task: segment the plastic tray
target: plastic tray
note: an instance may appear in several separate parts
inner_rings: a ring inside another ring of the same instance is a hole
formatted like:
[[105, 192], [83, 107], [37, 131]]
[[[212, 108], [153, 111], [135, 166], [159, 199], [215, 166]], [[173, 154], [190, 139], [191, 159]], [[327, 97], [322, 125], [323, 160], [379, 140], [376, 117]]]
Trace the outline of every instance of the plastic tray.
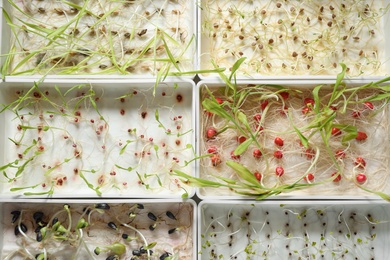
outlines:
[[[333, 78], [341, 70], [339, 63], [343, 62], [348, 66], [349, 70], [348, 76], [352, 78], [364, 78], [368, 77], [373, 79], [390, 74], [389, 52], [385, 47], [390, 40], [388, 30], [390, 13], [388, 9], [389, 1], [364, 1], [357, 3], [353, 1], [331, 1], [326, 3], [291, 1], [276, 1], [260, 0], [247, 2], [239, 0], [231, 1], [216, 1], [202, 0], [198, 14], [199, 54], [198, 67], [203, 70], [214, 68], [211, 59], [220, 67], [226, 68], [226, 74], [238, 59], [246, 57], [237, 74], [238, 78], [287, 79], [293, 78], [300, 79], [324, 79]], [[205, 79], [215, 78], [219, 75], [205, 73], [200, 76]]]
[[[13, 201], [3, 201], [0, 205], [0, 227], [2, 235], [0, 239], [0, 254], [2, 259], [37, 259], [49, 259], [54, 257], [58, 259], [105, 259], [116, 254], [122, 259], [129, 259], [136, 256], [147, 257], [147, 252], [139, 250], [143, 247], [150, 247], [151, 259], [159, 259], [162, 255], [189, 260], [195, 259], [196, 253], [196, 223], [197, 219], [196, 204], [191, 200], [186, 201], [176, 200], [98, 200], [76, 200], [72, 201], [58, 200], [22, 200], [17, 202]], [[116, 243], [118, 248], [125, 247], [125, 253], [106, 250], [110, 246]], [[24, 231], [23, 225], [27, 230], [24, 237], [18, 226]], [[21, 214], [12, 223], [17, 211]], [[68, 204], [70, 218], [65, 208]]]
[[[390, 193], [390, 184], [388, 180], [390, 158], [387, 153], [385, 144], [388, 140], [389, 108], [384, 101], [372, 101], [373, 109], [368, 108], [366, 103], [350, 103], [344, 113], [341, 98], [331, 106], [327, 117], [335, 111], [334, 128], [340, 127], [342, 135], [332, 134], [328, 139], [330, 150], [336, 152], [334, 156], [329, 155], [324, 145], [323, 139], [319, 133], [305, 126], [313, 125], [317, 117], [313, 107], [308, 109], [305, 99], [313, 99], [312, 91], [315, 86], [324, 85], [319, 93], [321, 109], [325, 108], [332, 92], [332, 85], [323, 84], [326, 81], [274, 81], [237, 81], [237, 90], [253, 88], [247, 98], [242, 97], [242, 102], [237, 111], [241, 111], [245, 117], [240, 121], [238, 112], [234, 117], [231, 107], [233, 100], [225, 84], [213, 81], [200, 81], [197, 86], [198, 121], [197, 132], [199, 139], [197, 144], [198, 154], [203, 157], [198, 163], [197, 177], [225, 184], [239, 180], [248, 184], [232, 164], [244, 166], [252, 177], [251, 181], [257, 182], [266, 187], [281, 187], [313, 184], [317, 185], [288, 192], [272, 193], [270, 197], [262, 196], [261, 189], [236, 189], [237, 193], [232, 191], [235, 185], [215, 187], [199, 188], [196, 194], [203, 199], [265, 198], [290, 199], [346, 199], [381, 198], [373, 194], [377, 192]], [[224, 115], [206, 112], [203, 102], [213, 99], [208, 91], [213, 93], [217, 107], [223, 107]], [[247, 140], [251, 140], [248, 128], [241, 122], [248, 121], [248, 125], [258, 143], [252, 141], [239, 157], [231, 154], [240, 146], [244, 147]], [[362, 140], [353, 139], [343, 142], [352, 129], [348, 130], [351, 125], [356, 127], [353, 131], [366, 133], [368, 139]], [[358, 92], [359, 100], [373, 96], [373, 89]], [[307, 147], [303, 146], [302, 140], [294, 128], [295, 126], [308, 140]], [[221, 119], [226, 115], [231, 116], [238, 122], [236, 126], [229, 120]], [[331, 174], [341, 172], [342, 179], [338, 183]], [[362, 86], [364, 84], [348, 82], [347, 88]], [[217, 134], [209, 139], [208, 130], [214, 128]], [[358, 182], [358, 174], [364, 174], [366, 181]], [[314, 180], [304, 181], [309, 173], [313, 174]], [[274, 140], [278, 137], [283, 140], [282, 147]], [[274, 154], [280, 151], [282, 155], [281, 159]], [[280, 175], [275, 172], [281, 167], [283, 171]], [[255, 150], [260, 150], [258, 157], [254, 155]], [[242, 128], [242, 132], [236, 129], [238, 124]], [[345, 157], [341, 157], [341, 151], [345, 151]], [[370, 189], [373, 193], [367, 192], [363, 189]], [[350, 95], [345, 91], [345, 98]], [[248, 192], [243, 195], [238, 192]], [[338, 166], [333, 161], [333, 156]], [[222, 179], [227, 177], [229, 181]]]
[[211, 259], [215, 258], [230, 259], [329, 259], [385, 259], [390, 253], [387, 245], [389, 241], [389, 226], [390, 210], [387, 203], [360, 202], [354, 201], [319, 201], [293, 202], [289, 201], [273, 202], [225, 201], [203, 201], [198, 207], [199, 228], [198, 226], [198, 244], [199, 252], [198, 259]]
[[2, 168], [1, 197], [18, 197], [23, 195], [65, 197], [91, 197], [104, 196], [113, 197], [178, 198], [185, 194], [192, 196], [194, 190], [182, 183], [175, 177], [171, 175], [171, 171], [178, 169], [194, 176], [195, 167], [193, 163], [185, 163], [194, 157], [195, 142], [194, 87], [193, 82], [165, 82], [155, 87], [155, 80], [131, 81], [127, 80], [107, 81], [58, 80], [54, 81], [47, 80], [34, 88], [32, 83], [4, 83], [0, 90], [0, 99], [2, 104], [9, 104], [1, 115], [2, 126], [0, 130], [2, 147], [0, 154]]
[[[6, 80], [12, 77], [23, 77], [31, 75], [53, 77], [78, 78], [82, 77], [97, 78], [107, 78], [107, 74], [113, 77], [148, 78], [156, 77], [158, 73], [164, 75], [168, 72], [179, 71], [193, 71], [196, 67], [196, 17], [197, 9], [194, 1], [165, 1], [161, 0], [145, 1], [136, 4], [131, 1], [116, 2], [106, 1], [91, 1], [83, 6], [83, 2], [57, 3], [13, 1], [1, 0], [2, 9], [7, 13], [1, 13], [1, 40], [2, 64], [10, 62], [10, 66], [15, 69], [6, 73]], [[8, 25], [7, 16], [17, 25], [12, 28]], [[18, 67], [18, 62], [24, 59], [24, 65]], [[14, 51], [15, 55], [9, 56], [5, 55]], [[86, 13], [79, 19], [84, 9]]]

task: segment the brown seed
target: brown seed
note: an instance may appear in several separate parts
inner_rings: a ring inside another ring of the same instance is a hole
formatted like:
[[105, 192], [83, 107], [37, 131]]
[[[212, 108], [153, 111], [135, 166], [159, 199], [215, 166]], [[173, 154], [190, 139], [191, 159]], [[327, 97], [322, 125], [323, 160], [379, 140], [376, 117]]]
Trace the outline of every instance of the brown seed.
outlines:
[[269, 39], [268, 43], [271, 44], [275, 43], [273, 42], [275, 41], [271, 38], [272, 39]]
[[292, 54], [292, 57], [297, 57], [298, 56], [297, 52], [294, 51]]
[[332, 27], [332, 21], [330, 21], [326, 24], [330, 27]]
[[279, 8], [283, 5], [280, 3], [278, 3], [276, 4], [277, 8]]

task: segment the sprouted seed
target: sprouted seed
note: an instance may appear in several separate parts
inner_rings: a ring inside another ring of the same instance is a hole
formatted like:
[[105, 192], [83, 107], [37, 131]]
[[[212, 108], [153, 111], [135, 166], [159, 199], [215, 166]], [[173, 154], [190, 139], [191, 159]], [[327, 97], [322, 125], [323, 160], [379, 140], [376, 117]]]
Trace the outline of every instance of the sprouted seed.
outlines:
[[[152, 233], [148, 230], [149, 218], [136, 218], [129, 223], [126, 214], [128, 204], [111, 203], [110, 210], [104, 210], [97, 214], [86, 215], [84, 208], [95, 208], [94, 204], [75, 203], [66, 207], [58, 203], [43, 204], [31, 202], [32, 203], [7, 203], [3, 204], [5, 212], [21, 212], [14, 225], [12, 222], [13, 214], [7, 215], [6, 220], [9, 224], [3, 226], [4, 247], [1, 253], [1, 259], [16, 259], [28, 255], [32, 259], [36, 259], [35, 255], [41, 259], [63, 258], [82, 259], [92, 258], [101, 259], [130, 259], [134, 256], [139, 256], [143, 259], [154, 259], [164, 255], [169, 256], [174, 255], [179, 259], [194, 259], [193, 250], [193, 219], [194, 209], [192, 203], [182, 202], [144, 203], [144, 208], [139, 210], [140, 214], [144, 216], [152, 210], [157, 215], [164, 215], [167, 211], [176, 212], [176, 216], [183, 228], [174, 236], [167, 236], [168, 231], [172, 229], [172, 224], [165, 221], [161, 221], [158, 228]], [[36, 208], [40, 209], [39, 217], [49, 220], [43, 227], [36, 223]], [[54, 217], [59, 220], [52, 225]], [[115, 219], [116, 224], [108, 219]], [[116, 232], [111, 231], [115, 228]]]

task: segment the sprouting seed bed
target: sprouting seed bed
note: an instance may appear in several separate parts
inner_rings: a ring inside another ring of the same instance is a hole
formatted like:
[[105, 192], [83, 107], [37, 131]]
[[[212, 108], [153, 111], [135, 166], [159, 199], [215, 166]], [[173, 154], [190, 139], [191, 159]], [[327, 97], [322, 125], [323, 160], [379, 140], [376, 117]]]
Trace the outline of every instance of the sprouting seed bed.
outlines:
[[192, 190], [171, 174], [173, 170], [179, 169], [192, 175], [194, 166], [190, 162], [194, 155], [193, 141], [192, 88], [190, 83], [166, 83], [154, 88], [154, 83], [125, 84], [121, 83], [70, 84], [44, 84], [32, 86], [28, 83], [3, 86], [1, 93], [3, 102], [2, 121], [7, 123], [2, 130], [3, 139], [1, 189], [1, 193], [8, 196], [19, 195], [98, 196], [108, 195], [113, 196], [149, 197], [158, 196], [186, 196]]
[[189, 179], [196, 185], [202, 187], [198, 193], [202, 196], [248, 195], [263, 198], [279, 194], [286, 195], [290, 192], [295, 195], [312, 196], [359, 196], [375, 194], [388, 200], [389, 186], [389, 157], [386, 144], [389, 140], [389, 115], [387, 87], [372, 85], [320, 85], [316, 86], [241, 84], [228, 86], [214, 83], [202, 83], [200, 87], [200, 148], [199, 176], [202, 181]]
[[389, 240], [389, 208], [383, 204], [379, 205], [359, 204], [355, 203], [350, 205], [332, 204], [321, 203], [314, 206], [309, 203], [275, 204], [265, 204], [259, 203], [253, 204], [249, 202], [225, 203], [210, 202], [202, 204], [199, 208], [199, 215], [201, 219], [199, 226], [199, 259], [288, 259], [384, 259], [390, 253], [387, 244]]
[[43, 204], [31, 202], [29, 203], [4, 203], [2, 210], [2, 236], [0, 240], [1, 259], [154, 259], [193, 259], [193, 249], [194, 221], [193, 217], [194, 205], [189, 202], [137, 203], [116, 203], [112, 204], [102, 203], [89, 204], [81, 203], [73, 203], [67, 204], [53, 203]]
[[[194, 12], [195, 6], [192, 1], [182, 1], [145, 0], [135, 1], [128, 0], [122, 1], [103, 1], [90, 0], [86, 1], [5, 1], [3, 6], [5, 21], [3, 28], [4, 53], [6, 57], [3, 68], [3, 75], [80, 74], [116, 74], [157, 76], [157, 74], [164, 75], [171, 71], [192, 71], [194, 66], [193, 59], [195, 52]], [[8, 43], [4, 41], [10, 39]]]
[[201, 28], [201, 45], [200, 68], [207, 69], [214, 67], [210, 60], [214, 62], [216, 66], [230, 68], [235, 61], [242, 57], [248, 57], [239, 70], [239, 75], [251, 77], [269, 75], [273, 76], [292, 75], [334, 75], [338, 73], [340, 61], [348, 66], [347, 72], [348, 76], [375, 75], [387, 75], [386, 63], [388, 59], [385, 49], [387, 18], [389, 5], [383, 1], [356, 1], [352, 0], [344, 1], [271, 1], [267, 0], [247, 1], [240, 0], [228, 1], [213, 1], [203, 0], [201, 4], [200, 24]]

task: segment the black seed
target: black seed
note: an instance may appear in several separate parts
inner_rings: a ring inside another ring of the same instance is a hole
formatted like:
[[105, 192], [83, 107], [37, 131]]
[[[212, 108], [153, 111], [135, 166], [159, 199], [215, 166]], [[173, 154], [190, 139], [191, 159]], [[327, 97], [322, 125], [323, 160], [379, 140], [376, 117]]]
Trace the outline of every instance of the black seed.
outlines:
[[119, 256], [115, 255], [110, 255], [112, 256], [109, 256], [105, 259], [108, 260], [119, 260]]
[[55, 217], [52, 222], [52, 225], [54, 225], [58, 222], [58, 218], [56, 217]]
[[141, 256], [141, 254], [140, 250], [133, 250], [132, 253], [134, 256]]
[[149, 218], [154, 221], [157, 221], [157, 218], [153, 213], [149, 212], [148, 215]]
[[87, 212], [85, 213], [88, 214], [90, 213], [90, 209], [86, 207], [84, 209], [83, 207], [83, 212]]
[[155, 230], [155, 226], [154, 225], [150, 225], [149, 228], [149, 230], [154, 231]]
[[147, 250], [143, 248], [145, 247], [141, 246], [139, 250], [141, 254], [145, 254], [149, 251], [149, 255], [150, 253], [152, 256], [153, 252], [152, 250], [148, 250]]
[[110, 227], [112, 229], [117, 230], [117, 227], [115, 223], [111, 222], [108, 223], [108, 227]]
[[162, 260], [163, 260], [169, 257], [171, 254], [167, 252], [166, 252], [162, 254], [159, 259]]
[[37, 242], [41, 242], [43, 239], [42, 233], [40, 231], [36, 233], [36, 240]]
[[177, 220], [175, 216], [171, 211], [167, 211], [166, 214], [170, 219]]
[[125, 239], [129, 238], [128, 237], [128, 234], [122, 234], [122, 238]]
[[144, 209], [144, 205], [142, 204], [137, 204], [137, 208], [140, 209]]
[[176, 230], [176, 228], [171, 228], [173, 229], [168, 230], [168, 234], [171, 234], [175, 232]]
[[42, 221], [42, 219], [44, 215], [44, 213], [39, 211], [37, 213], [36, 211], [33, 215], [33, 218], [37, 224]]
[[40, 232], [40, 231], [42, 228], [42, 226], [37, 226], [34, 232], [36, 233]]
[[[27, 228], [22, 222], [20, 225], [20, 230], [25, 233], [27, 232]], [[14, 232], [15, 236], [19, 235], [20, 233], [19, 229], [19, 225], [15, 226]]]
[[19, 210], [16, 210], [11, 212], [12, 216], [12, 221], [10, 222], [14, 223], [16, 222], [16, 221], [19, 217], [21, 213]]
[[98, 203], [100, 204], [95, 204], [95, 208], [99, 209], [103, 209], [107, 210], [111, 208], [110, 207], [107, 203]]

